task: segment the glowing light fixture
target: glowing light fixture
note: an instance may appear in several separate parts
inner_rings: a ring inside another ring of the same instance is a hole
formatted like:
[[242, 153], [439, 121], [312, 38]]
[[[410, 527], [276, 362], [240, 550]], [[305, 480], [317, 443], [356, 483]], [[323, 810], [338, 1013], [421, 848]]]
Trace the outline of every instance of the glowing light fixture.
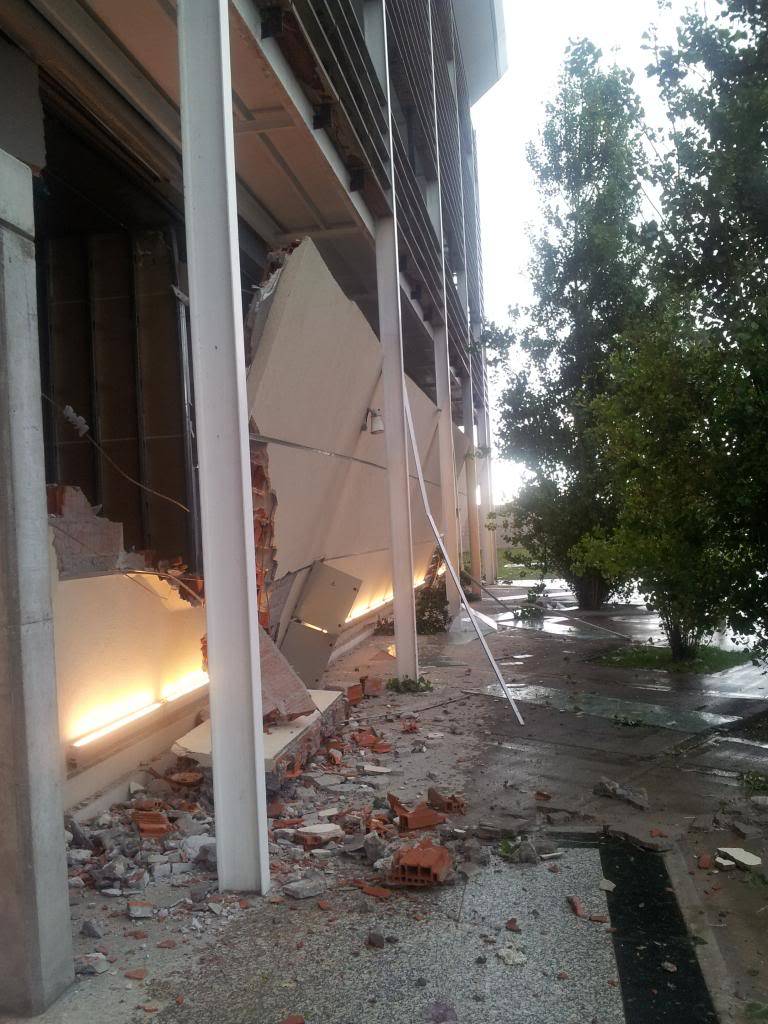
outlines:
[[141, 708], [93, 731], [74, 741], [72, 746], [79, 748], [86, 746], [135, 721], [153, 712], [162, 706], [163, 701], [157, 701]]
[[302, 621], [302, 625], [312, 630], [317, 631], [323, 634], [328, 634], [328, 630], [325, 629], [316, 625], [314, 625], [304, 621]]
[[201, 670], [196, 670], [165, 686], [162, 691], [161, 700], [154, 701], [87, 733], [71, 743], [76, 748], [82, 748], [158, 710], [167, 704], [177, 700], [207, 685], [209, 681], [207, 673]]
[[163, 702], [172, 702], [208, 684], [209, 680], [207, 673], [202, 670], [196, 670], [165, 686], [161, 692], [161, 697]]

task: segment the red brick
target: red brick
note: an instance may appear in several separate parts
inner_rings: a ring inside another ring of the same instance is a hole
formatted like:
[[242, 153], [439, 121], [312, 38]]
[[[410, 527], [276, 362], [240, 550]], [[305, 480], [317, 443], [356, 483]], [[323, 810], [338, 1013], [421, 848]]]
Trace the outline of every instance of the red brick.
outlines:
[[426, 838], [416, 846], [399, 849], [394, 856], [389, 878], [393, 883], [404, 886], [423, 887], [430, 886], [444, 882], [453, 867], [452, 854], [444, 847], [436, 845]]

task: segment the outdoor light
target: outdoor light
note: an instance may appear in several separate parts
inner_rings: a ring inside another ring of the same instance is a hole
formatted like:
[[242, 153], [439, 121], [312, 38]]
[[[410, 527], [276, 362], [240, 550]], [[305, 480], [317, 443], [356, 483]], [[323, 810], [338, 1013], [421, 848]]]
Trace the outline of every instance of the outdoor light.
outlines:
[[135, 721], [158, 709], [162, 706], [162, 702], [154, 702], [103, 726], [81, 737], [73, 742], [73, 747], [80, 748], [86, 746]]
[[384, 422], [380, 409], [373, 409], [369, 408], [366, 412], [365, 418], [362, 426], [361, 431], [369, 430], [372, 435], [380, 434], [384, 432]]
[[196, 670], [165, 686], [160, 699], [143, 706], [134, 711], [93, 730], [73, 741], [72, 746], [79, 749], [89, 745], [122, 728], [201, 688], [208, 684], [208, 674], [201, 670]]

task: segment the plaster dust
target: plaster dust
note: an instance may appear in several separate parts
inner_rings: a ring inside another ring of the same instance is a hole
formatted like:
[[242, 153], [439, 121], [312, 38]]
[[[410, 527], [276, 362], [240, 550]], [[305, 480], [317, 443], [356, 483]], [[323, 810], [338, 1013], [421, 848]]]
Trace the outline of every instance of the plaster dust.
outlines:
[[[437, 1020], [515, 1020], [579, 1022], [620, 1020], [606, 927], [575, 919], [561, 896], [576, 894], [591, 912], [603, 910], [602, 871], [589, 851], [567, 849], [553, 863], [509, 865], [495, 858], [498, 840], [486, 843], [490, 865], [468, 865], [470, 882], [443, 890], [397, 893], [382, 902], [350, 887], [351, 879], [378, 877], [366, 863], [332, 851], [294, 861], [288, 839], [272, 846], [274, 892], [245, 909], [231, 897], [223, 914], [183, 901], [164, 922], [156, 915], [145, 927], [148, 939], [132, 939], [122, 905], [86, 890], [74, 909], [78, 951], [93, 950], [98, 943], [78, 936], [82, 917], [96, 913], [109, 927], [104, 946], [116, 959], [104, 975], [83, 979], [40, 1020], [45, 1024], [104, 1019], [119, 1024], [152, 1018], [143, 1007], [157, 1007], [157, 1019], [172, 1022], [280, 1022], [293, 1013], [303, 1014], [308, 1024]], [[768, 1003], [768, 980], [764, 974], [762, 918], [755, 914], [756, 884], [746, 872], [715, 873], [697, 868], [697, 856], [724, 846], [742, 846], [761, 855], [768, 830], [766, 810], [750, 800], [735, 774], [708, 768], [717, 751], [707, 736], [645, 725], [631, 728], [603, 717], [528, 704], [525, 728], [519, 728], [509, 710], [485, 694], [492, 675], [478, 642], [455, 647], [440, 636], [420, 638], [422, 662], [433, 692], [401, 695], [387, 691], [354, 707], [343, 739], [372, 728], [392, 747], [391, 753], [351, 748], [342, 758], [354, 774], [347, 782], [323, 759], [285, 787], [286, 816], [293, 800], [303, 812], [367, 803], [383, 808], [390, 789], [409, 807], [433, 786], [445, 793], [460, 792], [470, 805], [467, 815], [451, 817], [451, 828], [491, 835], [592, 835], [608, 827], [626, 836], [630, 857], [635, 844], [664, 849], [690, 930], [706, 943], [696, 947], [724, 1024], [737, 1020], [733, 1009], [747, 1000]], [[618, 699], [643, 700], [644, 673], [597, 665], [592, 659], [621, 642], [501, 630], [487, 640], [513, 682], [610, 692]], [[768, 707], [764, 695], [732, 701], [732, 672], [683, 681], [663, 699], [686, 709], [705, 704], [708, 712], [745, 715]], [[377, 637], [331, 666], [334, 679], [354, 679], [386, 664], [387, 637]], [[602, 776], [648, 790], [648, 812], [592, 793]], [[194, 872], [177, 885], [148, 889], [148, 898], [160, 906], [187, 899], [201, 880]], [[322, 881], [320, 896], [292, 901], [281, 889], [287, 880], [305, 873]], [[740, 769], [768, 772], [768, 750], [741, 745]], [[497, 946], [521, 947], [527, 963], [509, 967], [495, 956]], [[149, 973], [143, 982], [124, 978], [124, 970], [145, 966]], [[359, 774], [369, 762], [391, 769], [385, 776]], [[733, 829], [748, 822], [759, 838], [746, 841]], [[497, 927], [512, 916], [518, 919], [520, 935]], [[670, 975], [659, 964], [654, 988], [670, 984]], [[384, 936], [381, 950], [366, 944], [372, 931]], [[175, 950], [156, 947], [167, 936], [178, 942]], [[738, 677], [744, 690], [752, 684], [741, 668]], [[455, 831], [441, 841], [462, 846]], [[409, 720], [418, 723], [415, 733], [402, 728]], [[203, 926], [198, 933], [190, 924], [196, 915]]]

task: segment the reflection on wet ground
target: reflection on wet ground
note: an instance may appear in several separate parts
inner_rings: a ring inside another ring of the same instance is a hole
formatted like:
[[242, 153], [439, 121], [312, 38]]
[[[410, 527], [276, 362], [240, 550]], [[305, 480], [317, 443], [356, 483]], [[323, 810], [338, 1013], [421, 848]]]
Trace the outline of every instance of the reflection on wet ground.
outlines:
[[[624, 726], [646, 725], [691, 733], [700, 733], [738, 721], [738, 717], [621, 699], [600, 694], [579, 692], [571, 693], [558, 689], [534, 685], [507, 683], [516, 700], [548, 707], [561, 711], [610, 719]], [[485, 691], [495, 697], [505, 697], [499, 684], [490, 684]]]

